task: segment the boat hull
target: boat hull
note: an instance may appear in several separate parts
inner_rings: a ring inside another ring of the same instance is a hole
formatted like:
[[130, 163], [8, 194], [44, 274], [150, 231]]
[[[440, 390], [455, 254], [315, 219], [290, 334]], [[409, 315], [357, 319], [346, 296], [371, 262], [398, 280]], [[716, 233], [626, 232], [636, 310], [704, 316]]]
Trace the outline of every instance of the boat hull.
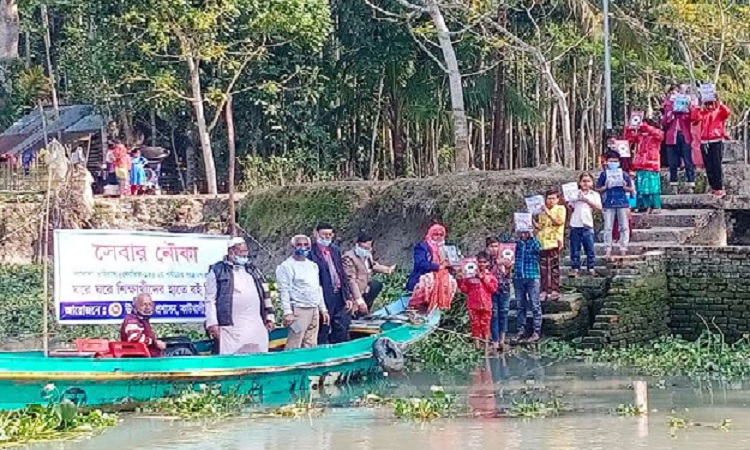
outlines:
[[[420, 323], [394, 323], [385, 321], [379, 334], [335, 345], [251, 355], [195, 356], [164, 358], [131, 358], [109, 359], [77, 358], [46, 358], [40, 353], [0, 353], [0, 410], [9, 410], [44, 401], [50, 390], [77, 403], [93, 406], [131, 402], [142, 402], [164, 397], [187, 387], [197, 388], [200, 384], [221, 387], [222, 391], [252, 396], [254, 400], [265, 403], [272, 403], [327, 386], [346, 385], [376, 376], [382, 372], [373, 356], [373, 345], [377, 338], [386, 337], [406, 348], [425, 337], [439, 324], [439, 313], [435, 312]], [[384, 316], [402, 313], [409, 298], [403, 298], [374, 314]]]

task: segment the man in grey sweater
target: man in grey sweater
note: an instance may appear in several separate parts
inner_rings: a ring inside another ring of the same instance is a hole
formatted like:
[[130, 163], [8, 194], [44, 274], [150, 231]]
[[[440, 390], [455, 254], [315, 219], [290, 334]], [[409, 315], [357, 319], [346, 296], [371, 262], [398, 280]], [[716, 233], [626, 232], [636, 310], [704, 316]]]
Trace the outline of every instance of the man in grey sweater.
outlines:
[[292, 255], [279, 265], [276, 270], [276, 285], [279, 293], [284, 315], [284, 324], [289, 331], [285, 349], [308, 348], [316, 346], [320, 320], [327, 326], [331, 321], [324, 301], [323, 292], [320, 282], [318, 265], [307, 258], [310, 254], [311, 242], [308, 236], [298, 235], [291, 239]]

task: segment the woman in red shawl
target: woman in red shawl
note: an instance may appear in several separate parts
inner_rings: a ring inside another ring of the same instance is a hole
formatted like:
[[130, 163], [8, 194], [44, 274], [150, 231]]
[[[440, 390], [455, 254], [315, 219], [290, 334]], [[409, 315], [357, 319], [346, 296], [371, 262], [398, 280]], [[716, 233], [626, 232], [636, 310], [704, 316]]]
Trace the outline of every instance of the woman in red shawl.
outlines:
[[410, 307], [421, 308], [428, 305], [430, 310], [436, 306], [442, 309], [447, 309], [457, 288], [456, 282], [448, 271], [449, 263], [441, 254], [442, 247], [444, 246], [447, 233], [445, 227], [439, 224], [434, 224], [429, 228], [424, 241], [417, 244], [414, 249], [414, 268], [408, 279], [406, 287], [407, 291], [413, 292]]

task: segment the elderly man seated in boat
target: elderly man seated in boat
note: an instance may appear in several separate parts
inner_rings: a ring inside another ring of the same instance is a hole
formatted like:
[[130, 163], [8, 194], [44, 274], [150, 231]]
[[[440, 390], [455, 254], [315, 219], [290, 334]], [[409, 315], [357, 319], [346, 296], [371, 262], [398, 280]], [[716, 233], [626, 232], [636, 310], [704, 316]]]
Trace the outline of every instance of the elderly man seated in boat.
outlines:
[[150, 318], [154, 311], [154, 302], [151, 296], [146, 293], [141, 293], [133, 300], [133, 308], [130, 314], [126, 315], [122, 324], [120, 332], [121, 336], [121, 341], [144, 343], [148, 348], [149, 352], [152, 357], [158, 357], [162, 356], [162, 350], [166, 349], [166, 345], [163, 341], [158, 340], [151, 327]]
[[205, 294], [206, 316], [206, 326], [209, 333], [219, 344], [219, 354], [247, 354], [268, 352], [269, 342], [269, 332], [275, 328], [274, 310], [269, 291], [263, 276], [257, 268], [249, 262], [249, 250], [243, 238], [235, 238], [229, 244], [228, 253], [225, 259], [211, 266], [207, 275]]

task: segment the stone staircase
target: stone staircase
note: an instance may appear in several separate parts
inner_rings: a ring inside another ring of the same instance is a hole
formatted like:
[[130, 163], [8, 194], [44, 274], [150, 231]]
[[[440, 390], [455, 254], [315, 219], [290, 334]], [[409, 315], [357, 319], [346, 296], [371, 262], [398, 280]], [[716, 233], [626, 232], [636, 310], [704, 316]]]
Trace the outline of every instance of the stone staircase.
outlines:
[[[544, 312], [543, 329], [544, 336], [566, 339], [576, 336], [585, 336], [583, 342], [586, 348], [596, 348], [606, 345], [619, 345], [642, 338], [649, 339], [656, 336], [638, 336], [642, 318], [630, 308], [637, 302], [650, 320], [661, 320], [666, 309], [663, 301], [665, 285], [663, 270], [663, 250], [688, 245], [726, 245], [726, 227], [721, 202], [707, 195], [675, 195], [663, 197], [664, 209], [658, 214], [633, 213], [631, 236], [628, 256], [620, 257], [616, 243], [611, 260], [604, 259], [606, 245], [598, 241], [595, 246], [597, 257], [595, 275], [582, 274], [575, 278], [571, 278], [571, 260], [567, 248], [561, 262], [561, 282], [563, 290], [580, 292], [576, 294], [566, 294], [561, 302], [544, 302], [543, 307]], [[511, 330], [515, 328], [515, 313], [511, 312]], [[585, 254], [581, 261], [585, 265]]]
[[[588, 303], [583, 295], [578, 293], [562, 294], [560, 299], [556, 301], [548, 300], [542, 303], [543, 314], [542, 331], [542, 336], [566, 340], [573, 339], [586, 333], [590, 325], [589, 308]], [[511, 298], [510, 307], [508, 332], [512, 335], [517, 332], [517, 299]]]

